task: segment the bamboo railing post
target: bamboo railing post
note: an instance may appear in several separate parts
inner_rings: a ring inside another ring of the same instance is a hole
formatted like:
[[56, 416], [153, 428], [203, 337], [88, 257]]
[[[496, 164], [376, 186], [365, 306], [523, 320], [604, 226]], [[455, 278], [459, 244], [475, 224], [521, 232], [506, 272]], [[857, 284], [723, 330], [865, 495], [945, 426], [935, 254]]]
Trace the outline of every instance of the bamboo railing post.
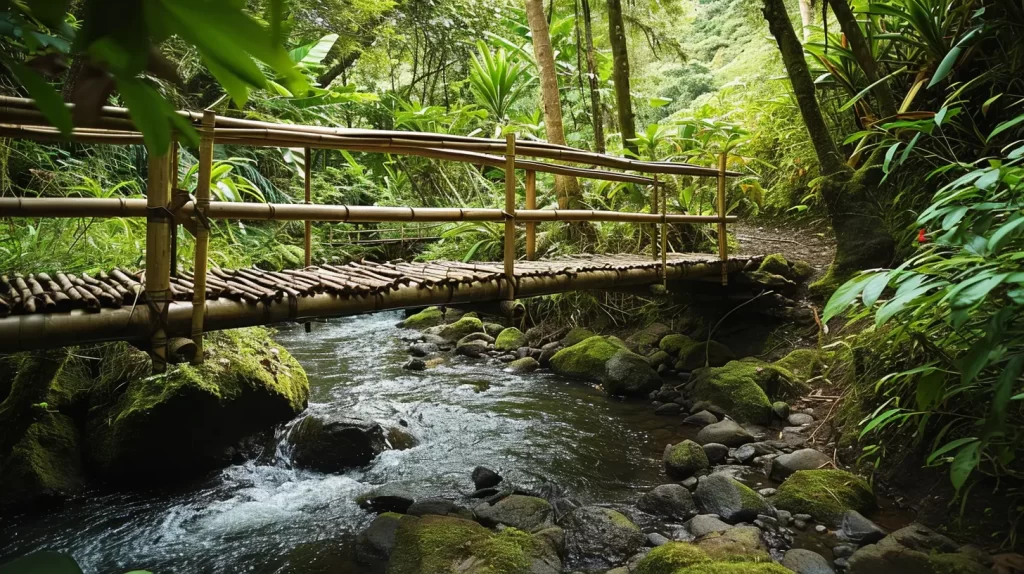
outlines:
[[193, 277], [194, 289], [191, 328], [191, 337], [197, 349], [191, 363], [200, 365], [204, 359], [203, 331], [206, 308], [206, 296], [209, 234], [210, 236], [209, 222], [206, 218], [206, 212], [210, 205], [210, 192], [214, 145], [214, 130], [217, 116], [211, 111], [205, 111], [202, 120], [198, 175], [196, 189], [196, 234]]
[[[659, 210], [658, 206], [659, 200], [658, 180], [657, 175], [654, 175], [652, 187], [651, 208], [651, 214], [657, 214]], [[658, 224], [656, 223], [651, 225], [651, 243], [652, 259], [657, 262], [658, 254], [658, 249], [657, 245], [658, 237]]]
[[718, 234], [719, 254], [721, 262], [721, 276], [723, 285], [728, 285], [728, 273], [727, 268], [728, 254], [726, 228], [726, 180], [727, 152], [723, 151], [719, 157], [719, 170], [717, 178], [718, 189], [717, 190], [717, 210], [719, 219], [718, 226]]
[[[311, 177], [312, 155], [312, 149], [307, 146], [304, 150], [304, 202], [307, 206], [311, 204]], [[311, 237], [312, 229], [311, 220], [306, 219], [304, 225], [304, 240], [305, 268], [311, 267]], [[307, 321], [304, 325], [304, 329], [306, 333], [311, 333], [311, 323]]]
[[[525, 204], [527, 210], [536, 210], [536, 172], [533, 170], [526, 170], [525, 193], [526, 191]], [[536, 257], [536, 222], [528, 222], [526, 225], [526, 255], [528, 260], [534, 260]]]
[[[179, 156], [179, 147], [177, 139], [173, 139], [171, 145], [170, 160], [170, 191], [173, 196], [177, 191], [179, 185], [178, 178]], [[178, 251], [178, 239], [179, 225], [175, 220], [171, 225], [170, 236], [170, 277], [178, 277], [177, 253]]]
[[[661, 255], [662, 259], [661, 276], [663, 285], [667, 285], [667, 264], [668, 242], [667, 211], [667, 199], [662, 192], [661, 211], [662, 218], [661, 229]], [[658, 187], [660, 185], [656, 180], [655, 186]]]
[[507, 284], [505, 298], [510, 301], [515, 299], [514, 267], [515, 255], [515, 218], [516, 204], [515, 189], [516, 185], [515, 174], [516, 135], [510, 132], [506, 137], [505, 166], [505, 196], [504, 223], [505, 227], [504, 246], [504, 273]]
[[146, 295], [151, 315], [151, 353], [154, 373], [162, 373], [166, 371], [168, 355], [167, 314], [172, 297], [170, 290], [170, 231], [172, 220], [168, 207], [170, 201], [169, 152], [157, 155], [150, 150], [148, 161], [146, 267], [145, 283]]

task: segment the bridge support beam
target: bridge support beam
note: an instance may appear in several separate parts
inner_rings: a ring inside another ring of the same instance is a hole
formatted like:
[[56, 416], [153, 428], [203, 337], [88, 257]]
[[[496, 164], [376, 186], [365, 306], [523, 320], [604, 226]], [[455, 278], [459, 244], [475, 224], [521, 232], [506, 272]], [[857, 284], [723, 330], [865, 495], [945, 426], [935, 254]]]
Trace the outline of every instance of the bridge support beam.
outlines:
[[191, 361], [194, 365], [202, 363], [205, 357], [203, 336], [206, 305], [207, 272], [210, 225], [206, 215], [210, 202], [210, 192], [214, 142], [214, 131], [216, 116], [212, 111], [206, 111], [203, 115], [200, 144], [200, 151], [195, 210], [196, 220], [194, 275], [194, 293], [192, 305], [190, 336], [196, 347]]
[[170, 201], [170, 155], [166, 152], [157, 156], [151, 149], [148, 160], [146, 268], [145, 285], [147, 301], [151, 312], [150, 354], [153, 360], [153, 372], [160, 373], [165, 371], [169, 354], [167, 332], [167, 313], [172, 297], [170, 291], [170, 233], [173, 218], [168, 208]]
[[727, 173], [726, 169], [727, 161], [727, 152], [723, 151], [719, 157], [719, 172], [717, 178], [717, 213], [719, 218], [718, 227], [718, 237], [719, 255], [722, 262], [722, 273], [721, 278], [723, 286], [728, 284], [728, 274], [726, 270], [726, 263], [728, 260], [728, 252], [726, 228], [726, 181]]
[[[525, 208], [528, 210], [536, 210], [536, 171], [532, 170], [527, 170], [525, 184]], [[532, 261], [536, 259], [536, 222], [526, 222], [526, 253], [527, 259]]]
[[514, 133], [506, 134], [505, 173], [505, 198], [504, 221], [504, 271], [506, 284], [505, 295], [506, 300], [514, 300], [516, 296], [516, 285], [514, 273], [515, 250], [516, 198], [515, 161], [516, 153], [516, 139]]

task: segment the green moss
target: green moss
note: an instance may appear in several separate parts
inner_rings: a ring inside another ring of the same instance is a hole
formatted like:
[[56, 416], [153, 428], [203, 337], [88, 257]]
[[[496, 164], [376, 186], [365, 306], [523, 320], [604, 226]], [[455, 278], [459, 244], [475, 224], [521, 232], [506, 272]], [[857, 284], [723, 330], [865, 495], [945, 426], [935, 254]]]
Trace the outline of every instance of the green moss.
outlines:
[[710, 563], [695, 565], [678, 570], [672, 574], [792, 574], [792, 571], [777, 564], [769, 562], [754, 563], [720, 562], [714, 562]]
[[[761, 534], [758, 528], [753, 526], [737, 526], [722, 532], [711, 533], [700, 539], [697, 544], [710, 558], [716, 561], [752, 563], [750, 562], [766, 562], [771, 560], [761, 541]], [[756, 504], [761, 506], [765, 505], [762, 500], [758, 500]]]
[[758, 268], [758, 271], [764, 272], [777, 275], [784, 277], [788, 277], [790, 273], [790, 267], [789, 263], [781, 253], [767, 255]]
[[783, 482], [773, 500], [777, 507], [796, 514], [801, 513], [809, 514], [820, 522], [835, 524], [849, 508], [862, 513], [868, 512], [876, 506], [875, 497], [869, 484], [863, 479], [846, 471], [829, 469], [797, 471]]
[[653, 549], [642, 559], [636, 565], [633, 574], [674, 574], [678, 569], [700, 564], [710, 563], [711, 559], [703, 551], [693, 544], [678, 542], [669, 542]]
[[781, 359], [772, 363], [777, 367], [785, 370], [795, 375], [798, 380], [805, 381], [816, 374], [821, 365], [821, 354], [815, 349], [796, 349]]
[[662, 323], [653, 323], [631, 335], [625, 340], [628, 347], [633, 351], [643, 355], [649, 354], [652, 351], [658, 349], [661, 339], [671, 333], [670, 328]]
[[659, 344], [659, 348], [663, 351], [674, 357], [678, 357], [681, 351], [685, 349], [689, 349], [695, 345], [695, 341], [686, 335], [678, 334], [671, 334], [662, 338]]
[[423, 329], [439, 325], [444, 322], [444, 316], [439, 307], [429, 307], [407, 318], [401, 324], [402, 328]]
[[62, 414], [42, 411], [38, 420], [30, 425], [24, 435], [16, 444], [0, 469], [0, 483], [3, 487], [0, 497], [0, 506], [28, 504], [43, 497], [64, 496], [77, 492], [86, 486], [81, 460], [80, 434], [71, 418]]
[[484, 332], [483, 323], [479, 318], [464, 316], [455, 322], [441, 327], [439, 335], [447, 340], [454, 342], [472, 333]]
[[604, 512], [615, 527], [623, 528], [639, 532], [642, 530], [628, 518], [624, 515], [614, 510], [606, 508], [601, 508], [601, 511]]
[[415, 520], [402, 520], [396, 533], [395, 549], [389, 562], [387, 574], [449, 574], [457, 571], [484, 574], [526, 574], [529, 569], [533, 540], [528, 534], [512, 528], [507, 528], [496, 534], [474, 522], [451, 517], [428, 516]]
[[577, 327], [572, 329], [562, 338], [561, 342], [564, 347], [570, 347], [597, 335], [592, 331], [581, 327]]
[[794, 279], [799, 282], [804, 282], [810, 279], [814, 275], [815, 271], [813, 267], [807, 262], [802, 260], [799, 260], [792, 263], [792, 275]]
[[518, 328], [511, 327], [501, 331], [495, 341], [495, 349], [501, 351], [513, 351], [528, 345], [527, 338]]
[[663, 460], [667, 473], [671, 476], [684, 479], [694, 475], [706, 472], [710, 465], [705, 451], [700, 445], [691, 440], [685, 440], [677, 444], [668, 446], [665, 450]]
[[759, 424], [767, 424], [771, 419], [771, 402], [760, 384], [761, 372], [757, 364], [744, 361], [733, 361], [721, 367], [703, 368], [695, 370], [692, 379], [694, 383], [693, 395], [696, 400], [707, 401], [722, 408], [731, 416], [741, 422], [751, 422]]
[[576, 344], [560, 350], [551, 357], [551, 367], [557, 374], [582, 380], [598, 381], [603, 377], [606, 364], [621, 348], [600, 337], [592, 336]]

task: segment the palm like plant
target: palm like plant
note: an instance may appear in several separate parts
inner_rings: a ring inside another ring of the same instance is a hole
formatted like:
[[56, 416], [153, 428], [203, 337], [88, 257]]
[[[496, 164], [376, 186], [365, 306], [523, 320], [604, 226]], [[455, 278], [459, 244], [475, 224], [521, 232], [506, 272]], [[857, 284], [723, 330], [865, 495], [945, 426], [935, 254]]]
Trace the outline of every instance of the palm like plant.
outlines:
[[529, 68], [528, 64], [511, 59], [503, 47], [492, 53], [482, 41], [477, 42], [479, 54], [474, 56], [471, 62], [469, 78], [473, 92], [481, 106], [488, 110], [499, 122], [506, 119], [512, 106], [520, 99], [532, 83], [533, 77], [528, 73]]

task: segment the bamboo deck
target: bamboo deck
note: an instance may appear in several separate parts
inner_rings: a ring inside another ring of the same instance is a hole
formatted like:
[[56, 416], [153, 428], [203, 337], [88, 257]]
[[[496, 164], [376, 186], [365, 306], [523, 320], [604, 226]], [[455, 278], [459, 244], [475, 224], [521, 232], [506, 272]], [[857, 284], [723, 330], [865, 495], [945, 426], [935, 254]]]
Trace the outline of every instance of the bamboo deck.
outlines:
[[[206, 300], [211, 301], [227, 299], [252, 305], [272, 303], [324, 294], [343, 297], [379, 296], [405, 289], [445, 289], [501, 282], [505, 279], [503, 263], [466, 263], [450, 261], [380, 263], [362, 261], [339, 265], [324, 265], [276, 272], [257, 269], [211, 269], [207, 282]], [[107, 272], [74, 274], [62, 272], [0, 275], [0, 318], [12, 315], [65, 313], [77, 310], [92, 312], [146, 304], [145, 272], [113, 269]], [[620, 273], [637, 270], [660, 271], [661, 262], [634, 255], [586, 255], [554, 260], [516, 262], [515, 273], [516, 281], [526, 278], [574, 278], [581, 273], [594, 272]], [[718, 257], [708, 254], [669, 254], [666, 264], [677, 272], [687, 267], [685, 275], [711, 275], [720, 271]], [[193, 275], [182, 271], [169, 282], [174, 301], [185, 302], [194, 300]], [[735, 258], [730, 262], [735, 266], [744, 266], [750, 259]], [[651, 280], [660, 278], [651, 273]]]

